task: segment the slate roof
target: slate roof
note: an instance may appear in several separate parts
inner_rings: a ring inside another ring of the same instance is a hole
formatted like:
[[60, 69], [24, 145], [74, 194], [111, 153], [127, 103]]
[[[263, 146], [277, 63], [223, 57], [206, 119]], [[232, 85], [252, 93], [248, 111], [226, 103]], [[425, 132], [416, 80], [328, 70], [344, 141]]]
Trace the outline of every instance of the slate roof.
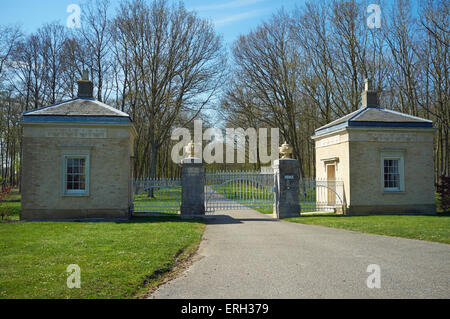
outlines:
[[432, 128], [432, 121], [402, 113], [376, 106], [367, 106], [361, 108], [358, 110], [346, 115], [315, 130], [315, 136], [316, 136], [331, 132], [347, 127], [379, 127], [402, 128]]
[[130, 123], [131, 120], [128, 114], [120, 111], [104, 103], [98, 101], [93, 98], [77, 97], [77, 98], [52, 105], [40, 108], [23, 113], [23, 122], [78, 122], [101, 123]]

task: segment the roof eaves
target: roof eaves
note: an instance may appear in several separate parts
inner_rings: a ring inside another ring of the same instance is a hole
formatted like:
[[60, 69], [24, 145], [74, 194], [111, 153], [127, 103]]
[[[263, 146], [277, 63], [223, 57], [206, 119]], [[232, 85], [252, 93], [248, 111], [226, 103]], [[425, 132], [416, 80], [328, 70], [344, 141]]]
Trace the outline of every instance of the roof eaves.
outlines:
[[353, 121], [348, 123], [348, 127], [374, 127], [395, 128], [432, 128], [432, 123], [426, 122], [393, 122], [371, 121]]
[[130, 117], [120, 116], [69, 116], [61, 115], [63, 116], [53, 115], [31, 115], [24, 117], [22, 122], [27, 123], [100, 123], [98, 124], [105, 123], [132, 123]]
[[344, 128], [348, 127], [349, 125], [348, 121], [345, 121], [345, 122], [335, 125], [324, 128], [320, 128], [315, 130], [315, 137], [330, 133], [341, 129]]

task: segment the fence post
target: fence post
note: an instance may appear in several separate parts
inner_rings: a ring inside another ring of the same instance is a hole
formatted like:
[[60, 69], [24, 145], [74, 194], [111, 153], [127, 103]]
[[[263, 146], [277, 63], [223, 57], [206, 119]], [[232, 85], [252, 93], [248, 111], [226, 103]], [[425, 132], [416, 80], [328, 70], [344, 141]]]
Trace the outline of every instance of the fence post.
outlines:
[[285, 143], [280, 149], [280, 153], [285, 155], [281, 159], [275, 160], [273, 165], [275, 182], [275, 192], [273, 212], [273, 218], [283, 218], [300, 216], [299, 189], [299, 181], [298, 172], [299, 162], [294, 159], [288, 158], [289, 152], [288, 145]]
[[182, 176], [181, 180], [182, 190], [182, 199], [180, 211], [181, 216], [205, 215], [204, 194], [204, 166], [201, 160], [190, 157], [183, 159], [181, 166], [182, 166]]

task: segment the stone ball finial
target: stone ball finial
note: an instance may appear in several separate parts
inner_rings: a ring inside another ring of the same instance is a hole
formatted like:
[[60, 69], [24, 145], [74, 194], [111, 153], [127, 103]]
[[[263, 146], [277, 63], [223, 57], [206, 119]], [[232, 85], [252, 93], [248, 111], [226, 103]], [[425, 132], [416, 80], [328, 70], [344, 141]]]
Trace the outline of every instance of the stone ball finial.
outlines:
[[289, 159], [291, 154], [292, 154], [293, 150], [291, 146], [285, 141], [279, 149], [280, 154], [282, 155], [281, 159]]
[[193, 158], [195, 153], [195, 145], [192, 140], [190, 141], [184, 149], [186, 154], [188, 155], [188, 158]]

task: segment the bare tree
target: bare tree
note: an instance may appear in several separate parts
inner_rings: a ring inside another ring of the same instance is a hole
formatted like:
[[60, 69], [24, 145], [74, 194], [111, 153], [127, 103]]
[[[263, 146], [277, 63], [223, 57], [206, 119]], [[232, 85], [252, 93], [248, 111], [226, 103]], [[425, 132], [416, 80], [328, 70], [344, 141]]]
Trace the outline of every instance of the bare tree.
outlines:
[[422, 80], [423, 84], [419, 92], [417, 102], [435, 122], [438, 129], [435, 141], [435, 167], [436, 171], [435, 178], [437, 183], [440, 176], [449, 176], [450, 172], [450, 97], [449, 69], [448, 67], [450, 57], [449, 50], [450, 36], [449, 21], [450, 5], [448, 1], [442, 0], [433, 1], [429, 0], [422, 6], [420, 24], [425, 34], [418, 55], [423, 66]]
[[89, 0], [82, 8], [81, 24], [78, 41], [84, 51], [87, 52], [87, 62], [97, 89], [97, 100], [102, 101], [106, 100], [111, 91], [113, 83], [111, 74], [112, 60], [112, 36], [110, 30], [111, 21], [109, 16], [110, 12], [110, 0]]
[[38, 30], [37, 35], [41, 42], [41, 53], [45, 68], [43, 75], [45, 81], [44, 86], [43, 94], [45, 97], [44, 104], [53, 104], [62, 99], [64, 94], [62, 84], [64, 63], [63, 58], [64, 48], [65, 42], [67, 38], [65, 28], [61, 25], [54, 23], [50, 24], [47, 24]]
[[[119, 53], [123, 56], [127, 55], [133, 64], [129, 71], [129, 91], [126, 97], [136, 102], [135, 119], [141, 118], [144, 122], [138, 130], [146, 137], [137, 148], [150, 156], [149, 176], [155, 176], [157, 157], [158, 152], [162, 145], [170, 139], [170, 133], [174, 123], [183, 114], [189, 123], [196, 117], [216, 92], [221, 80], [225, 62], [220, 38], [216, 35], [210, 22], [199, 18], [195, 13], [189, 12], [180, 4], [169, 7], [166, 1], [154, 1], [148, 5], [143, 1], [135, 0], [123, 4], [116, 20], [117, 31], [121, 33], [120, 39], [127, 39], [128, 43], [126, 47], [122, 44], [122, 49], [131, 50]], [[138, 167], [138, 176], [142, 176], [144, 166]]]
[[0, 26], [0, 82], [4, 80], [4, 72], [14, 52], [15, 47], [22, 37], [22, 32], [19, 27], [15, 26]]
[[241, 36], [235, 43], [233, 47], [233, 54], [237, 73], [241, 74], [247, 84], [247, 88], [258, 101], [257, 105], [262, 116], [262, 121], [271, 126], [280, 128], [280, 133], [293, 147], [293, 153], [300, 163], [299, 173], [301, 178], [304, 177], [302, 164], [303, 158], [301, 154], [302, 142], [299, 135], [298, 123], [300, 116], [299, 108], [300, 102], [300, 96], [298, 88], [300, 65], [300, 53], [293, 38], [293, 34], [291, 26], [291, 19], [284, 11], [280, 11], [268, 21], [264, 23], [254, 31], [245, 36]]

